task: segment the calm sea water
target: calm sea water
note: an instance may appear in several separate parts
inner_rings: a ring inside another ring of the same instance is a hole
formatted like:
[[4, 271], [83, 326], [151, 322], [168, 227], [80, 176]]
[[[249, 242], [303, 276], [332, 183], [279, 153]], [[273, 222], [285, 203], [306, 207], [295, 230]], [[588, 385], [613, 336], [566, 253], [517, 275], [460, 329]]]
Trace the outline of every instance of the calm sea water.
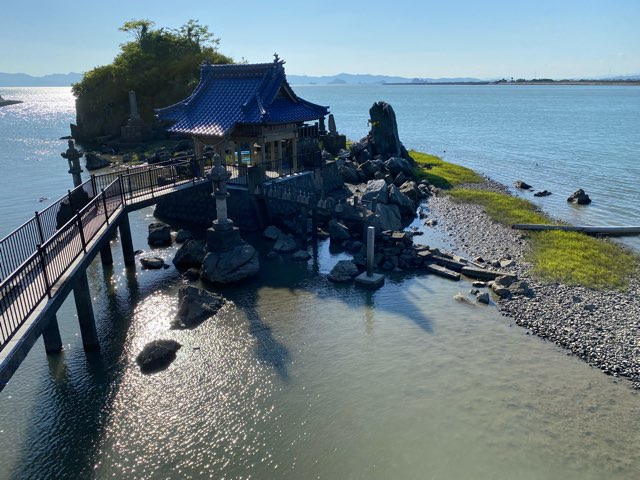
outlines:
[[[60, 356], [47, 357], [39, 342], [0, 396], [0, 478], [372, 478], [587, 479], [640, 477], [640, 398], [623, 382], [605, 376], [550, 344], [525, 334], [492, 308], [473, 307], [453, 302], [453, 295], [470, 287], [435, 278], [392, 275], [382, 289], [374, 293], [328, 283], [324, 277], [342, 254], [334, 254], [321, 242], [308, 264], [291, 264], [263, 257], [260, 277], [233, 288], [219, 289], [231, 302], [217, 318], [189, 331], [171, 331], [168, 327], [177, 307], [175, 296], [181, 279], [175, 270], [126, 272], [117, 239], [113, 244], [115, 267], [105, 269], [96, 261], [88, 271], [102, 348], [100, 354], [84, 355], [72, 299], [58, 313], [65, 349]], [[558, 216], [600, 222], [605, 198], [637, 220], [633, 194], [634, 156], [638, 151], [638, 92], [623, 88], [503, 89], [459, 87], [362, 87], [298, 87], [300, 96], [333, 107], [339, 128], [354, 139], [366, 133], [367, 109], [374, 100], [385, 99], [395, 107], [406, 146], [438, 153], [509, 183], [517, 177], [554, 192], [554, 198], [543, 206]], [[24, 98], [25, 104], [0, 109], [0, 236], [17, 226], [32, 213], [60, 195], [71, 184], [62, 152], [74, 104], [68, 88], [46, 89], [0, 89], [5, 98]], [[142, 376], [132, 360], [142, 346], [153, 338], [174, 338], [184, 344], [171, 368], [152, 376]], [[595, 198], [592, 207], [579, 210], [568, 207], [559, 193], [581, 185]], [[145, 210], [132, 215], [135, 248], [146, 249], [145, 232], [153, 211]], [[606, 112], [613, 112], [599, 135], [584, 133]], [[600, 182], [575, 165], [578, 158], [591, 162]], [[422, 241], [434, 245], [443, 241], [428, 230]], [[175, 251], [173, 247], [153, 251], [170, 261]], [[582, 171], [581, 182], [573, 183], [573, 170]], [[576, 148], [572, 158], [561, 153]], [[256, 243], [264, 254], [269, 245]]]

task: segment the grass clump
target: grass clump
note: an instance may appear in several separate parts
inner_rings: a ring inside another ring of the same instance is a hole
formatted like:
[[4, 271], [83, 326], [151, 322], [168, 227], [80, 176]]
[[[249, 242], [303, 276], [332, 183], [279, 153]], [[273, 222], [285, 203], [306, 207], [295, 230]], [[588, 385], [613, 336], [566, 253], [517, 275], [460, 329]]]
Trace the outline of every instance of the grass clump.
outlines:
[[453, 199], [461, 202], [477, 204], [483, 206], [488, 215], [495, 221], [510, 226], [516, 223], [532, 223], [549, 224], [553, 223], [550, 219], [541, 213], [534, 204], [523, 199], [504, 194], [488, 191], [463, 188], [459, 188], [448, 192]]
[[440, 188], [449, 189], [462, 184], [473, 183], [481, 183], [485, 180], [471, 169], [443, 161], [441, 158], [436, 156], [414, 151], [408, 152], [418, 165], [414, 172], [416, 177], [421, 180], [425, 179], [435, 186]]
[[[550, 231], [528, 232], [529, 248], [527, 259], [533, 266], [532, 272], [535, 277], [548, 282], [558, 282], [571, 285], [580, 285], [597, 290], [610, 289], [624, 289], [628, 284], [629, 279], [637, 273], [638, 265], [638, 257], [624, 248], [614, 243], [576, 232]], [[517, 223], [554, 224], [552, 220], [539, 211], [534, 204], [526, 200], [505, 194], [466, 188], [456, 188], [447, 193], [456, 201], [481, 205], [493, 221], [510, 226]]]
[[627, 286], [629, 278], [635, 274], [638, 266], [638, 259], [634, 254], [613, 243], [575, 232], [551, 231], [534, 232], [531, 236], [531, 248], [528, 259], [534, 264], [533, 273], [544, 281], [556, 281], [567, 284], [581, 285], [600, 290], [609, 288], [622, 289]]

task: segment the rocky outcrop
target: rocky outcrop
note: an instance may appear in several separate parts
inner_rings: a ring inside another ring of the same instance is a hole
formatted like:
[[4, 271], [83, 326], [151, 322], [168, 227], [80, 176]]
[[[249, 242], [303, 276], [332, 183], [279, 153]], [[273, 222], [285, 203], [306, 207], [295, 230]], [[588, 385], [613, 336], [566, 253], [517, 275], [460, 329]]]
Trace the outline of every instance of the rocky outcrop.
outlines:
[[375, 155], [381, 155], [386, 158], [393, 156], [401, 156], [401, 143], [399, 137], [397, 123], [395, 113], [390, 104], [381, 101], [373, 104], [369, 111], [370, 116], [372, 152]]
[[227, 301], [220, 295], [190, 285], [180, 286], [178, 294], [179, 305], [177, 314], [172, 324], [172, 328], [193, 328], [215, 315]]
[[146, 345], [136, 358], [136, 362], [139, 366], [141, 371], [145, 373], [152, 373], [162, 370], [170, 365], [176, 359], [176, 352], [182, 347], [179, 343], [173, 340], [154, 340]]
[[219, 283], [224, 284], [236, 282], [253, 276], [258, 273], [260, 267], [258, 254], [254, 247], [246, 243], [243, 243], [231, 249], [220, 252], [216, 251], [207, 253], [204, 259], [201, 269], [201, 278], [212, 283]]
[[591, 203], [591, 198], [587, 195], [583, 189], [579, 189], [573, 193], [569, 198], [568, 196], [567, 202], [574, 203], [580, 205], [586, 205]]
[[167, 246], [171, 245], [172, 241], [171, 235], [171, 231], [169, 226], [163, 223], [159, 222], [154, 222], [149, 225], [148, 230], [148, 244], [152, 246]]
[[173, 263], [178, 269], [187, 269], [193, 267], [199, 268], [203, 263], [206, 253], [206, 241], [187, 240], [178, 250], [174, 256]]
[[192, 239], [193, 239], [193, 234], [188, 230], [182, 229], [177, 232], [176, 236], [175, 241], [180, 244]]

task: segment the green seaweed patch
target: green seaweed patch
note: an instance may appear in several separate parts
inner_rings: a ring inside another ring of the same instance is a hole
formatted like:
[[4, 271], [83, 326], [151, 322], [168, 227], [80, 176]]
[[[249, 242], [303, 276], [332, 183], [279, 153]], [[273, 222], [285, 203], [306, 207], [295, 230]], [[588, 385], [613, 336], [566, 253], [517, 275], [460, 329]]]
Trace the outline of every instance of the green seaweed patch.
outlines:
[[425, 179], [431, 184], [437, 187], [445, 189], [450, 189], [456, 186], [464, 184], [482, 183], [484, 179], [471, 169], [447, 162], [436, 156], [423, 153], [411, 150], [409, 153], [416, 162], [418, 166], [414, 171], [415, 176], [420, 180]]
[[638, 273], [638, 257], [620, 246], [609, 241], [591, 237], [577, 232], [543, 231], [530, 234], [531, 248], [527, 258], [533, 265], [532, 273], [542, 280], [573, 285], [581, 285], [599, 290], [610, 289], [624, 290], [628, 285], [629, 279]]
[[552, 220], [539, 211], [539, 209], [532, 203], [526, 200], [501, 193], [467, 188], [458, 188], [447, 193], [454, 199], [461, 202], [477, 204], [483, 206], [487, 214], [495, 221], [509, 226], [519, 223], [553, 224]]

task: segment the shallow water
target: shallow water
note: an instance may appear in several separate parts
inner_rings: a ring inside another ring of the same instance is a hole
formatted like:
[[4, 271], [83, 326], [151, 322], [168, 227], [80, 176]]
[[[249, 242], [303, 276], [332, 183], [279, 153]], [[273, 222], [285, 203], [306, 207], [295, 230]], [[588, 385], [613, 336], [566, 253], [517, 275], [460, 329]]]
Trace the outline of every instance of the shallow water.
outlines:
[[[344, 254], [333, 254], [323, 242], [307, 264], [263, 259], [261, 277], [219, 291], [232, 302], [215, 318], [190, 331], [168, 330], [176, 309], [177, 271], [171, 270], [126, 272], [117, 239], [113, 243], [115, 266], [106, 270], [96, 261], [88, 271], [102, 349], [100, 354], [84, 355], [72, 299], [58, 313], [65, 350], [60, 356], [46, 357], [40, 341], [0, 396], [0, 478], [389, 478], [637, 478], [640, 474], [637, 448], [640, 443], [640, 397], [624, 382], [606, 376], [551, 344], [530, 335], [498, 314], [495, 308], [462, 304], [453, 300], [455, 293], [469, 291], [469, 283], [453, 283], [431, 276], [391, 275], [382, 289], [374, 292], [330, 284], [324, 276]], [[144, 343], [156, 338], [174, 338], [184, 344], [170, 368], [153, 375], [141, 375], [133, 360]], [[60, 154], [66, 142], [51, 140], [66, 133], [62, 127], [41, 130], [50, 153], [25, 155], [50, 178], [37, 188], [51, 188], [69, 181]], [[131, 215], [135, 248], [145, 249], [146, 226], [152, 219], [150, 209]], [[418, 241], [438, 246], [447, 243], [430, 230]], [[154, 250], [170, 261], [176, 248]], [[24, 192], [24, 201], [37, 203], [35, 191]], [[12, 219], [27, 217], [29, 212], [14, 211]], [[0, 149], [6, 159], [6, 139]], [[11, 198], [3, 186], [0, 195]], [[265, 254], [269, 245], [259, 244]]]

